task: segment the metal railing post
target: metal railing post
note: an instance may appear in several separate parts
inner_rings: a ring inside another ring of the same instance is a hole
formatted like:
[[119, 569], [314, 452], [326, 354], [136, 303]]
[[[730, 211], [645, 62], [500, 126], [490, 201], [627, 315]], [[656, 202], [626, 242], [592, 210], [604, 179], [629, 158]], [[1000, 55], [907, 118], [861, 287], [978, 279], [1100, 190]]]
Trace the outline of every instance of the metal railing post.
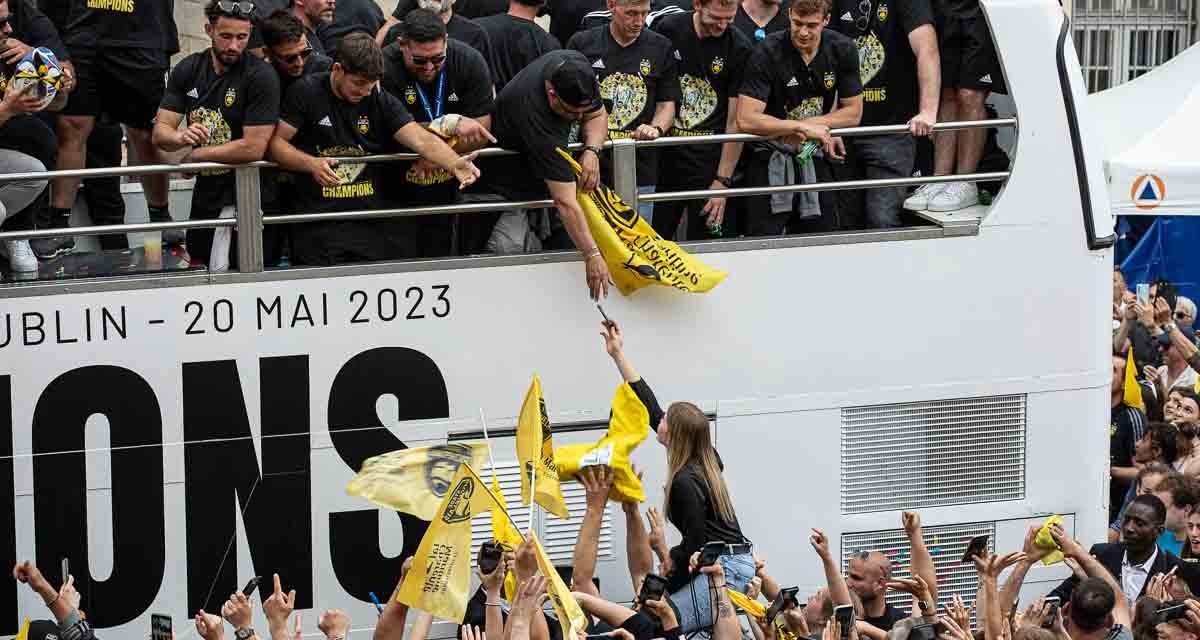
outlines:
[[258, 167], [249, 166], [237, 168], [235, 173], [236, 189], [238, 263], [239, 271], [245, 273], [255, 273], [264, 271], [263, 240], [263, 226], [261, 204], [260, 175]]
[[638, 193], [636, 159], [637, 161], [636, 146], [632, 139], [612, 139], [613, 181], [613, 189], [629, 207], [635, 210], [638, 208]]

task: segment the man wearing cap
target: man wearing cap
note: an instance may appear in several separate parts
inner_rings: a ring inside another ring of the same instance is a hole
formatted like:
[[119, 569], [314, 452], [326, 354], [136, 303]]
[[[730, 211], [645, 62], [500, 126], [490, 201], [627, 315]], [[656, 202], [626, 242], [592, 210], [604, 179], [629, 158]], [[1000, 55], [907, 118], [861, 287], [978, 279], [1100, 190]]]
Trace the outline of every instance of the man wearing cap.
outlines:
[[[1148, 365], [1144, 369], [1146, 380], [1150, 382], [1157, 398], [1164, 402], [1171, 389], [1176, 388], [1194, 389], [1200, 374], [1190, 367], [1184, 353], [1173, 343], [1170, 330], [1166, 330], [1155, 338], [1157, 347], [1162, 355], [1164, 364], [1156, 368]], [[1179, 326], [1178, 330], [1191, 343], [1195, 344], [1195, 332], [1190, 328]]]
[[[584, 256], [587, 283], [592, 299], [598, 299], [607, 295], [609, 271], [588, 228], [583, 212], [576, 199], [577, 187], [589, 192], [598, 185], [601, 146], [607, 136], [607, 113], [601, 101], [599, 84], [587, 58], [576, 50], [558, 50], [543, 55], [515, 76], [498, 95], [491, 129], [500, 147], [520, 152], [519, 158], [505, 157], [492, 159], [484, 169], [486, 190], [507, 200], [544, 200], [548, 191], [557, 209], [557, 220], [551, 219], [552, 233], [545, 243], [550, 248], [565, 248], [569, 246], [561, 232], [565, 233]], [[584, 172], [577, 182], [573, 171], [556, 149], [566, 149], [571, 123], [580, 121], [580, 137], [585, 147], [578, 159]]]

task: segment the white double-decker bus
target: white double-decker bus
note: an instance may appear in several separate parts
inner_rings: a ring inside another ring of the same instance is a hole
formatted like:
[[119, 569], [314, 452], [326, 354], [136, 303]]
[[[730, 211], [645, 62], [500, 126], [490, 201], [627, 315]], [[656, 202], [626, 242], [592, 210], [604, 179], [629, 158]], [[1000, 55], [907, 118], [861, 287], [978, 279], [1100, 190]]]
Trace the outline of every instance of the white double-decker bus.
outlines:
[[[54, 584], [67, 557], [90, 620], [109, 638], [142, 637], [154, 612], [174, 616], [178, 633], [198, 608], [213, 609], [251, 576], [280, 573], [303, 609], [341, 608], [353, 615], [356, 638], [369, 635], [376, 614], [367, 594], [391, 594], [403, 554], [416, 550], [423, 524], [345, 495], [344, 487], [364, 459], [393, 449], [479, 439], [481, 410], [488, 418], [500, 474], [512, 499], [516, 480], [511, 427], [532, 373], [540, 375], [559, 444], [599, 439], [619, 377], [602, 350], [597, 311], [587, 298], [577, 254], [478, 257], [267, 271], [254, 267], [256, 220], [228, 221], [242, 231], [244, 273], [168, 273], [0, 286], [0, 500], [0, 541], [12, 559], [34, 559]], [[730, 277], [707, 296], [654, 287], [605, 304], [627, 333], [627, 351], [664, 403], [690, 399], [709, 412], [743, 528], [781, 581], [815, 588], [823, 578], [804, 540], [809, 527], [822, 527], [846, 557], [861, 550], [895, 551], [898, 566], [906, 565], [899, 511], [920, 509], [943, 578], [942, 594], [974, 595], [975, 571], [957, 562], [969, 537], [989, 532], [994, 549], [1017, 549], [1027, 524], [1061, 512], [1079, 539], [1102, 540], [1107, 514], [1106, 412], [1110, 370], [1107, 354], [1112, 228], [1099, 153], [1084, 109], [1084, 85], [1061, 8], [1045, 0], [983, 0], [1015, 106], [1013, 158], [1006, 185], [991, 206], [928, 218], [929, 225], [898, 229], [700, 243], [689, 247]], [[629, 600], [620, 509], [610, 504], [597, 569], [606, 597]], [[539, 531], [555, 561], [568, 565], [583, 506], [582, 489], [565, 485], [573, 520], [513, 513]], [[20, 619], [47, 615], [25, 586], [0, 581], [0, 634], [15, 633]], [[651, 438], [634, 455], [645, 472], [650, 504], [661, 503], [665, 455]], [[1036, 568], [1027, 581], [1033, 591], [1063, 577], [1061, 570]], [[256, 184], [255, 167], [238, 169], [244, 185]]]

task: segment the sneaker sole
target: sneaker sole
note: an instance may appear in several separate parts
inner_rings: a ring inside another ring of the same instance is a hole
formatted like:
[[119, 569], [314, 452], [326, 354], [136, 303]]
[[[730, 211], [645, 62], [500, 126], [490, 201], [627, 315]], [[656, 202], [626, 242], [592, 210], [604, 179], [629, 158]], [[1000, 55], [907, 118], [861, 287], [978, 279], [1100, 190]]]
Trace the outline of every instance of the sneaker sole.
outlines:
[[911, 211], [923, 211], [928, 209], [928, 202], [922, 203], [913, 203], [905, 202], [903, 205], [903, 209]]
[[928, 211], [936, 213], [946, 213], [964, 210], [972, 207], [978, 205], [978, 201], [971, 203], [966, 203], [960, 206], [952, 207], [943, 207], [933, 208], [932, 206], [927, 209]]
[[72, 247], [64, 247], [54, 252], [48, 254], [44, 254], [34, 251], [35, 256], [40, 260], [50, 260], [70, 253], [74, 251], [75, 247], [71, 246]]

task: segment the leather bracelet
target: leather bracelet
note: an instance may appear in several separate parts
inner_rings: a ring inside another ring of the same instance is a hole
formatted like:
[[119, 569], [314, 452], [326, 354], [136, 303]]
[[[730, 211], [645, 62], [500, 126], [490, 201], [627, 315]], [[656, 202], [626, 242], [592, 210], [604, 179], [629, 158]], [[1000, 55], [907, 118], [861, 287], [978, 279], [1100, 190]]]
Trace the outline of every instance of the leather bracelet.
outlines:
[[485, 602], [486, 607], [487, 606], [494, 607], [502, 607], [502, 604], [498, 602], [496, 603], [489, 602]]
[[588, 145], [583, 147], [583, 151], [590, 151], [594, 153], [598, 159], [601, 154], [601, 149], [598, 147]]
[[597, 245], [595, 246], [587, 251], [586, 251], [584, 255], [585, 259], [589, 259], [593, 257], [600, 256], [601, 252]]

